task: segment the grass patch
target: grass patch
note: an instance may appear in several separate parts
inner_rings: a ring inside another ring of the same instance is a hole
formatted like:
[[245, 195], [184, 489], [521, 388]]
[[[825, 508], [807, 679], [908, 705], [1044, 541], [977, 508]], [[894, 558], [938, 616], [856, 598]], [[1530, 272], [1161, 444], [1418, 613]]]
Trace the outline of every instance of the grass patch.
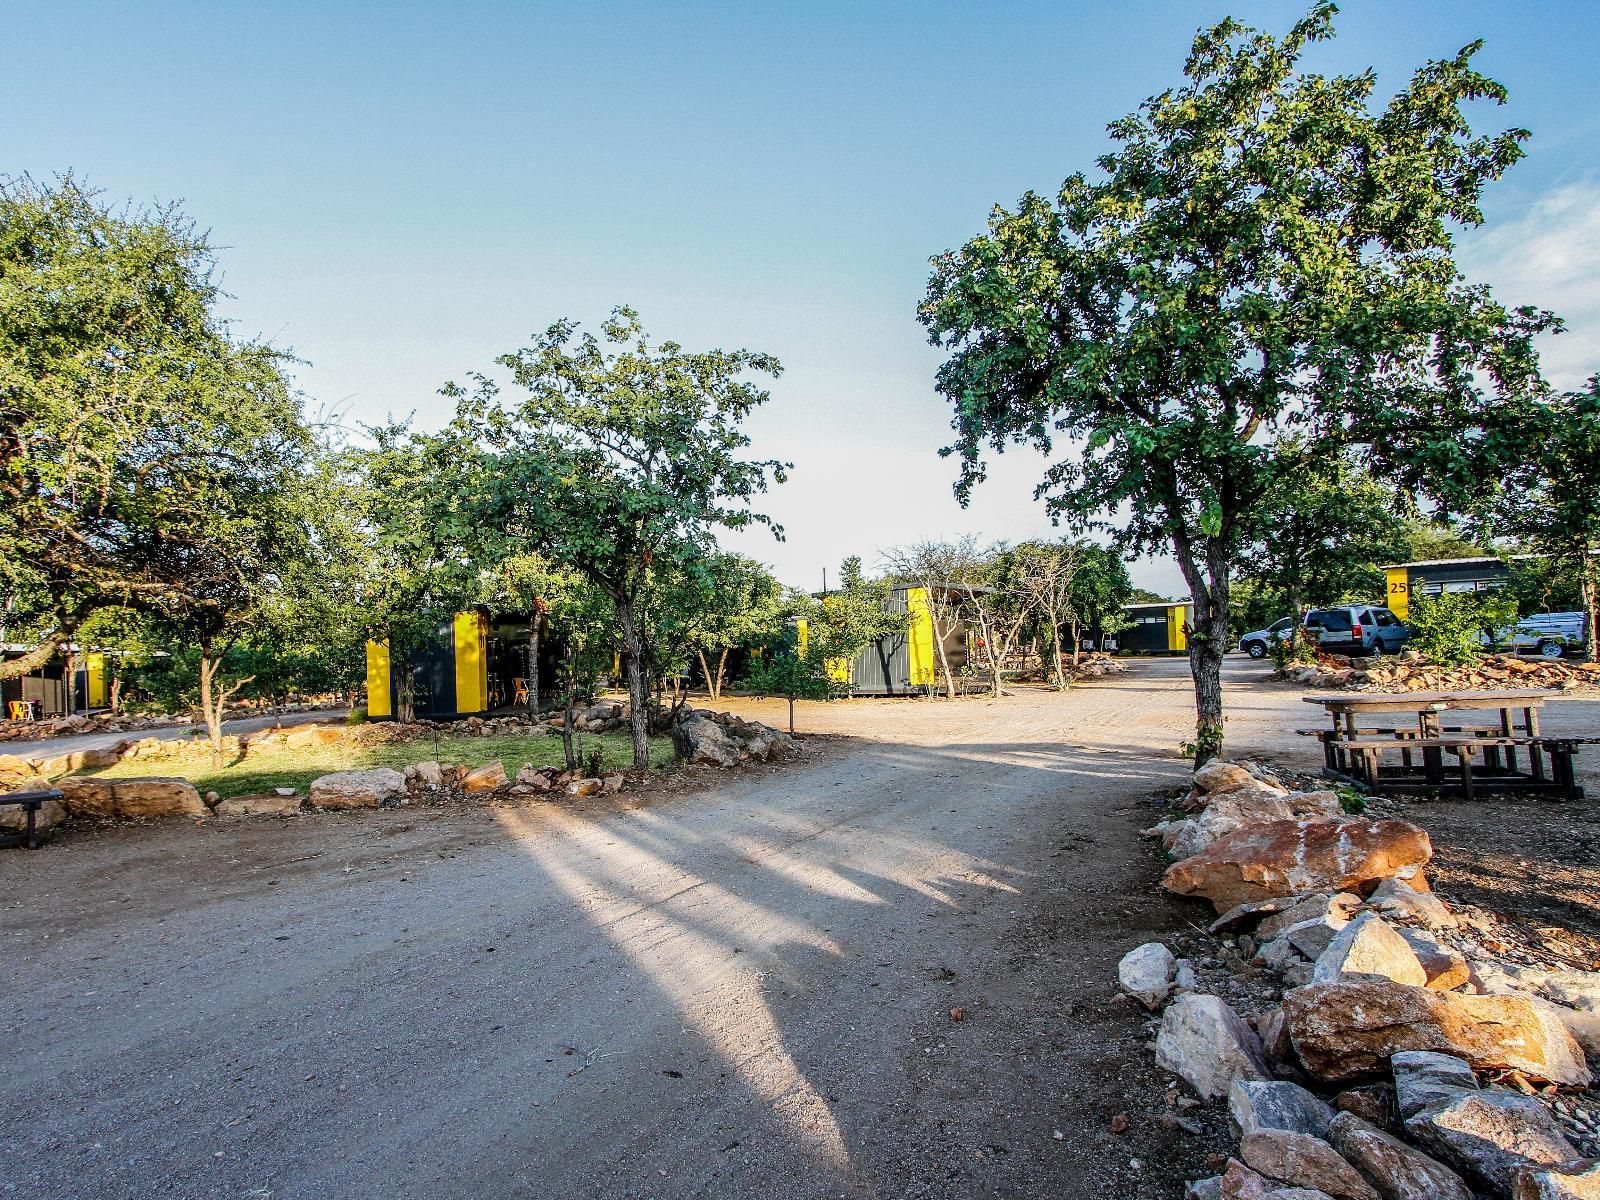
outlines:
[[[304, 793], [315, 778], [336, 771], [386, 767], [402, 769], [408, 764], [429, 759], [475, 768], [498, 758], [510, 777], [523, 765], [565, 767], [560, 738], [541, 734], [532, 736], [442, 737], [367, 746], [340, 743], [294, 748], [279, 747], [263, 748], [243, 759], [230, 760], [219, 770], [212, 767], [209, 747], [200, 741], [169, 757], [134, 758], [106, 768], [75, 773], [98, 778], [125, 778], [151, 776], [181, 777], [191, 781], [202, 794], [213, 790], [222, 798], [267, 792], [280, 787], [292, 787]], [[585, 761], [595, 748], [601, 749], [603, 770], [615, 770], [632, 766], [631, 742], [625, 734], [584, 734], [580, 754]], [[651, 740], [651, 763], [656, 767], [671, 761], [674, 755], [670, 737]]]

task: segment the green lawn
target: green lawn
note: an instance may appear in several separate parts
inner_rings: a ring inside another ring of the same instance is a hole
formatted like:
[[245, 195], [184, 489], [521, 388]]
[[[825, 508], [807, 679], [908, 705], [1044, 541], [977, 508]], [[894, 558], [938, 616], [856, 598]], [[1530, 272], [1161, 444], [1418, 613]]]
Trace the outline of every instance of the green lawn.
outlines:
[[[108, 768], [77, 773], [95, 777], [177, 776], [190, 780], [202, 794], [214, 790], [221, 798], [266, 792], [279, 787], [294, 787], [304, 795], [313, 779], [335, 771], [385, 766], [402, 769], [408, 764], [431, 759], [473, 768], [499, 758], [510, 777], [523, 765], [563, 767], [561, 739], [540, 734], [532, 737], [442, 737], [368, 746], [335, 743], [306, 748], [265, 748], [242, 760], [228, 761], [221, 770], [212, 769], [209, 749], [199, 741], [173, 757], [134, 758]], [[632, 765], [630, 740], [622, 734], [582, 735], [581, 752], [585, 759], [597, 745], [601, 749], [603, 768], [611, 771]], [[657, 738], [651, 743], [652, 764], [658, 766], [673, 760], [671, 738]]]

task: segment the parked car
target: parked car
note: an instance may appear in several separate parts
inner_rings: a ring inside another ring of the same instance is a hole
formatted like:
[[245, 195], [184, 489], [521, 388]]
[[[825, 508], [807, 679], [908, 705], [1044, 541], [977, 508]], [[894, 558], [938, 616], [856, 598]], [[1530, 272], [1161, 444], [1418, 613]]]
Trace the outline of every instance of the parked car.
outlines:
[[1350, 655], [1396, 653], [1411, 635], [1410, 629], [1386, 607], [1374, 605], [1352, 605], [1308, 610], [1302, 623], [1308, 631], [1316, 631], [1319, 646], [1326, 651]]
[[1273, 623], [1264, 629], [1247, 633], [1242, 636], [1239, 643], [1239, 649], [1247, 653], [1251, 658], [1258, 659], [1266, 657], [1273, 641], [1287, 641], [1291, 637], [1294, 621], [1293, 617], [1285, 617]]
[[1516, 626], [1500, 631], [1498, 642], [1506, 648], [1521, 653], [1532, 653], [1548, 658], [1560, 658], [1568, 648], [1581, 648], [1584, 643], [1587, 621], [1584, 612], [1562, 612], [1556, 613], [1535, 614], [1519, 621]]

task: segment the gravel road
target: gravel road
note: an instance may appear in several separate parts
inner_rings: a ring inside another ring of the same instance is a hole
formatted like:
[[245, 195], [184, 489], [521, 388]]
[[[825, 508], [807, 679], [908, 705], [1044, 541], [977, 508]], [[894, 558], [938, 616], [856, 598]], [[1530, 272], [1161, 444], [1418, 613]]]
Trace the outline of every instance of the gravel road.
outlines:
[[[55, 1197], [769, 1197], [1173, 1197], [1176, 1172], [1203, 1173], [1201, 1140], [1164, 1131], [1137, 1111], [1162, 1095], [1141, 1017], [1110, 1000], [1116, 957], [1194, 915], [1154, 887], [1160, 864], [1136, 831], [1152, 819], [1151, 794], [1179, 786], [1187, 771], [1173, 749], [1192, 727], [1186, 663], [1155, 660], [1061, 696], [1035, 691], [991, 703], [860, 702], [802, 709], [802, 726], [817, 733], [802, 764], [721, 776], [684, 794], [569, 806], [401, 810], [65, 834], [41, 852], [0, 856], [1, 1030], [0, 1121], [8, 1145], [0, 1195]], [[1316, 744], [1281, 732], [1309, 721], [1295, 691], [1256, 683], [1259, 667], [1230, 663], [1234, 742], [1314, 766]], [[1595, 723], [1592, 702], [1551, 720]], [[1106, 1127], [1123, 1110], [1137, 1118], [1121, 1138]]]

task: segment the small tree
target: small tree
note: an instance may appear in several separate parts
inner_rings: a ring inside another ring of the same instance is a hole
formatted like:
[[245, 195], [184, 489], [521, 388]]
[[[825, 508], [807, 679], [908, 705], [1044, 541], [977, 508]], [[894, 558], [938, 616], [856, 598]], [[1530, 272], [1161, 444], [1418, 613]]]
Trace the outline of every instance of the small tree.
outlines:
[[1516, 600], [1507, 592], [1495, 590], [1482, 592], [1442, 592], [1435, 595], [1418, 593], [1410, 601], [1408, 620], [1413, 632], [1409, 647], [1444, 665], [1461, 665], [1477, 659], [1486, 647], [1496, 644], [1502, 631], [1517, 622]]
[[958, 695], [946, 644], [962, 625], [961, 596], [951, 588], [951, 580], [974, 572], [979, 558], [977, 539], [970, 535], [955, 542], [922, 541], [886, 552], [884, 560], [891, 574], [903, 582], [924, 589], [930, 621], [936, 659], [944, 681], [947, 698], [954, 699]]
[[788, 724], [791, 735], [795, 732], [795, 702], [800, 699], [825, 700], [832, 696], [833, 686], [829, 678], [825, 651], [811, 646], [803, 652], [797, 647], [769, 650], [747, 673], [744, 683], [747, 688], [760, 694], [782, 696], [788, 701]]
[[692, 565], [676, 600], [684, 608], [683, 620], [687, 640], [698, 661], [712, 702], [720, 700], [729, 652], [736, 647], [768, 639], [777, 631], [783, 597], [783, 587], [761, 563], [736, 554], [717, 554], [701, 564]]

